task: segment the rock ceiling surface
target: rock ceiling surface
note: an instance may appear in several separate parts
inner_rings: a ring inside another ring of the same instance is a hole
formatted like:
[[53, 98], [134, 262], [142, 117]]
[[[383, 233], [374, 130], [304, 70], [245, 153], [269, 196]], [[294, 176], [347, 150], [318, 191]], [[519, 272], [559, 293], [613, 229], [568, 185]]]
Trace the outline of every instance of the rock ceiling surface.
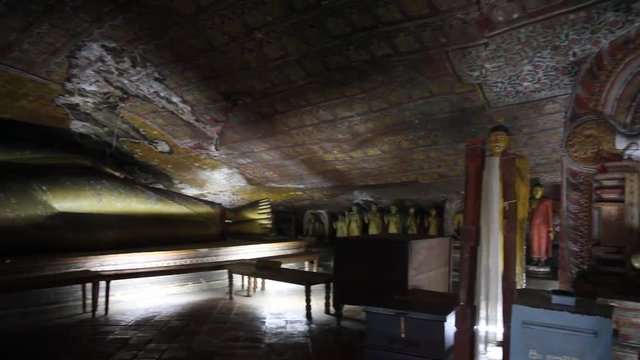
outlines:
[[603, 44], [640, 22], [640, 6], [634, 1], [430, 0], [365, 1], [313, 0], [214, 1], [200, 0], [162, 1], [0, 1], [0, 117], [70, 130], [84, 141], [132, 155], [144, 167], [150, 166], [169, 177], [152, 177], [142, 171], [127, 170], [128, 175], [145, 182], [231, 205], [267, 196], [278, 201], [328, 198], [344, 190], [388, 184], [427, 183], [463, 178], [463, 140], [475, 136], [484, 136], [489, 126], [502, 121], [513, 129], [513, 150], [530, 159], [533, 176], [548, 182], [559, 182], [563, 120], [580, 63]]

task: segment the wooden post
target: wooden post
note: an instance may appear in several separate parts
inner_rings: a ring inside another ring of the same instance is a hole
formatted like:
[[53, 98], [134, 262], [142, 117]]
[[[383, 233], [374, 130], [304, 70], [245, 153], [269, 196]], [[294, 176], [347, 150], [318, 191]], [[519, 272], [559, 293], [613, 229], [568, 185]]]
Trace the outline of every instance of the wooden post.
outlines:
[[460, 283], [459, 304], [456, 310], [456, 329], [454, 353], [454, 360], [466, 360], [473, 359], [474, 347], [475, 301], [475, 290], [477, 258], [477, 249], [479, 238], [479, 227], [482, 178], [484, 163], [483, 139], [468, 139], [466, 143], [465, 156], [465, 169], [466, 173], [465, 190], [464, 224], [460, 244], [461, 248], [460, 263]]

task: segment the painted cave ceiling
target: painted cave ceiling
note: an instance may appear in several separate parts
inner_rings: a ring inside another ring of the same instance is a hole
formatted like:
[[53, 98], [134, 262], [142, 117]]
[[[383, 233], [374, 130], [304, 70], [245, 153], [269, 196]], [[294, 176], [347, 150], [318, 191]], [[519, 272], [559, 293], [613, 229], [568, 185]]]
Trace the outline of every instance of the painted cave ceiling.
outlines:
[[606, 43], [640, 22], [640, 5], [637, 1], [469, 0], [253, 0], [243, 1], [173, 0], [160, 1], [54, 0], [0, 1], [0, 118], [55, 128], [94, 150], [95, 161], [118, 165], [123, 173], [137, 180], [232, 206], [267, 196], [281, 203], [327, 198], [358, 189], [395, 184], [434, 184], [463, 179], [463, 142], [470, 137], [484, 137], [489, 126], [506, 123], [513, 132], [513, 150], [529, 159], [533, 176], [548, 184], [560, 182], [560, 149], [564, 117], [581, 63]]

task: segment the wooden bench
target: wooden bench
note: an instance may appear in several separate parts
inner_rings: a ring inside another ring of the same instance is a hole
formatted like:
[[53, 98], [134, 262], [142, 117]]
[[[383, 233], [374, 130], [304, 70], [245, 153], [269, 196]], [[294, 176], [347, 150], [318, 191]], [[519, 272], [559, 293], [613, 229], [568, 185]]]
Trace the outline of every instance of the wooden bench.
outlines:
[[[318, 265], [320, 256], [328, 254], [327, 250], [318, 250], [314, 251], [308, 251], [301, 253], [292, 254], [288, 255], [283, 255], [271, 257], [264, 258], [259, 260], [268, 260], [277, 261], [283, 264], [288, 264], [295, 263], [304, 262], [305, 266], [305, 270], [310, 270], [310, 263], [314, 264], [313, 265], [313, 271], [316, 272], [318, 271]], [[245, 281], [245, 277], [243, 274], [241, 277], [241, 288], [244, 289]], [[257, 280], [255, 277], [253, 280], [253, 290], [255, 291], [257, 288]], [[264, 277], [261, 281], [261, 289], [264, 290], [265, 288], [265, 281]], [[246, 262], [255, 264], [258, 259], [250, 261]]]
[[[230, 260], [226, 261], [217, 261], [188, 264], [183, 264], [142, 268], [111, 270], [96, 271], [98, 281], [105, 281], [105, 299], [104, 314], [108, 315], [109, 310], [110, 288], [111, 281], [118, 280], [170, 275], [175, 275], [200, 272], [222, 270], [227, 269], [229, 265], [241, 263], [241, 260]], [[277, 259], [286, 263], [306, 261], [314, 261], [314, 269], [317, 269], [317, 263], [320, 256], [327, 251], [307, 251], [309, 252], [296, 253], [288, 255], [279, 255], [267, 258], [270, 259]], [[94, 290], [97, 305], [99, 291], [99, 283]], [[243, 278], [243, 287], [244, 285], [244, 276]]]
[[74, 285], [81, 285], [82, 293], [82, 306], [83, 312], [86, 312], [86, 283], [92, 283], [92, 295], [91, 299], [92, 307], [92, 316], [95, 317], [97, 308], [99, 284], [98, 279], [99, 273], [88, 270], [79, 270], [39, 275], [32, 275], [7, 278], [0, 280], [0, 293], [8, 293], [25, 291]]
[[[234, 261], [229, 261], [225, 262], [217, 262], [179, 265], [155, 267], [134, 269], [108, 270], [98, 272], [98, 279], [105, 282], [105, 303], [104, 314], [107, 315], [109, 310], [110, 285], [111, 281], [116, 280], [150, 277], [158, 276], [175, 275], [200, 272], [223, 270]], [[96, 298], [97, 298], [99, 290], [96, 290]]]
[[330, 274], [283, 268], [276, 268], [258, 267], [252, 263], [241, 263], [228, 266], [229, 292], [229, 299], [233, 299], [233, 274], [243, 275], [248, 277], [247, 296], [250, 296], [253, 289], [251, 282], [253, 278], [259, 278], [300, 285], [305, 286], [306, 317], [311, 320], [311, 286], [321, 284], [325, 284], [325, 314], [330, 314], [330, 305], [331, 291], [332, 275]]

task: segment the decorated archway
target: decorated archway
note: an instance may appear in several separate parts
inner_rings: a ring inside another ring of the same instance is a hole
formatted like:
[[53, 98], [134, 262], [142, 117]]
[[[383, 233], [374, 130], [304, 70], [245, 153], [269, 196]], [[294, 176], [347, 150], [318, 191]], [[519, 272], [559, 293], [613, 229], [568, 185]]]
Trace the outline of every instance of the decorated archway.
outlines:
[[572, 96], [572, 100], [566, 114], [563, 153], [562, 216], [563, 230], [560, 247], [560, 278], [561, 286], [568, 287], [573, 277], [579, 272], [589, 266], [591, 259], [591, 234], [592, 230], [591, 197], [592, 180], [602, 163], [638, 156], [634, 143], [640, 135], [640, 28], [636, 27], [606, 44], [583, 64]]

